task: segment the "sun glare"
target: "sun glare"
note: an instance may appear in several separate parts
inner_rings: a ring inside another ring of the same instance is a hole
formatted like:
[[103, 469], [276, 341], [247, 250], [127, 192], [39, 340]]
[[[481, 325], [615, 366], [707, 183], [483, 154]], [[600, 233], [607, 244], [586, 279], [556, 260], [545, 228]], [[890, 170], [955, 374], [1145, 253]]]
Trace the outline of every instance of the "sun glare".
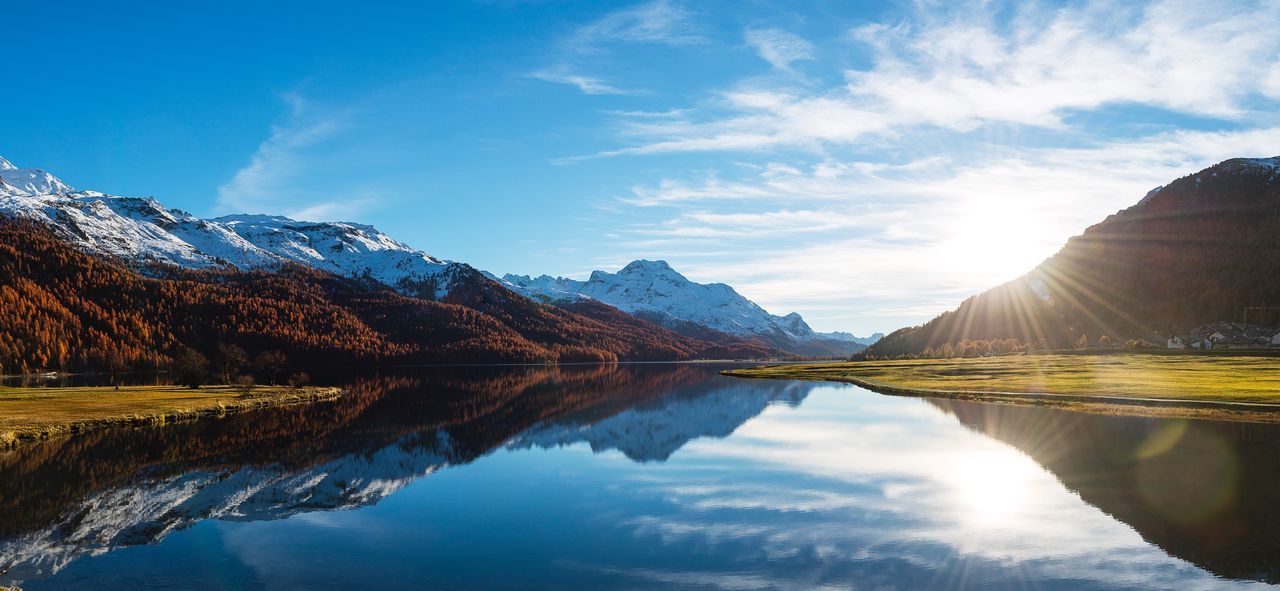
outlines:
[[988, 523], [1015, 515], [1023, 511], [1028, 504], [1030, 484], [1040, 469], [1032, 460], [1011, 450], [985, 450], [966, 453], [953, 463], [947, 482], [953, 486], [957, 504], [977, 521]]
[[1058, 244], [1051, 231], [1040, 220], [1037, 212], [1027, 206], [1000, 199], [979, 199], [967, 205], [964, 214], [956, 218], [948, 230], [944, 246], [956, 269], [964, 269], [983, 285], [1011, 280], [1025, 273], [1051, 254]]

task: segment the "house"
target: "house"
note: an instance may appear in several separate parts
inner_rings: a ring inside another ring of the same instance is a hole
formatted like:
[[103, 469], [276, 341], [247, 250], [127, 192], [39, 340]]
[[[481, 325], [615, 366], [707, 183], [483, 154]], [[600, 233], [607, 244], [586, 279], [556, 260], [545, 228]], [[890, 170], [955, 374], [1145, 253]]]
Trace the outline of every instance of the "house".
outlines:
[[1168, 338], [1157, 333], [1152, 333], [1133, 340], [1130, 344], [1139, 348], [1166, 348]]
[[1220, 321], [1201, 326], [1184, 335], [1170, 338], [1166, 344], [1167, 348], [1216, 349], [1254, 349], [1280, 345], [1280, 334], [1273, 328]]

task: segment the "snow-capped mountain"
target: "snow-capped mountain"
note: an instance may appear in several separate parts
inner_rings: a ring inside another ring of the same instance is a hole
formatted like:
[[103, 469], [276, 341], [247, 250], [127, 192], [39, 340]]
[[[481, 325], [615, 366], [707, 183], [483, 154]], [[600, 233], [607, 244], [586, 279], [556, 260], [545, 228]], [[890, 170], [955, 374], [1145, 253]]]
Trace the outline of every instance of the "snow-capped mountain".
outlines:
[[[177, 209], [170, 209], [154, 198], [121, 197], [72, 187], [45, 170], [17, 167], [0, 157], [0, 214], [31, 219], [47, 224], [64, 239], [83, 250], [139, 263], [165, 263], [191, 268], [270, 269], [291, 262], [349, 277], [373, 279], [413, 296], [442, 299], [456, 283], [477, 275], [465, 264], [438, 259], [398, 241], [370, 226], [345, 222], [310, 222], [269, 215], [232, 215], [206, 220]], [[696, 337], [707, 338], [705, 328], [740, 337], [758, 338], [782, 350], [806, 354], [848, 354], [874, 341], [879, 337], [858, 338], [846, 333], [817, 333], [797, 314], [774, 316], [723, 283], [705, 284], [693, 283], [662, 261], [637, 260], [617, 273], [595, 272], [587, 282], [548, 277], [507, 276], [499, 282], [526, 297], [552, 302], [592, 299]]]
[[616, 273], [595, 270], [587, 281], [578, 281], [564, 277], [507, 275], [502, 278], [507, 286], [532, 299], [554, 302], [593, 299], [625, 311], [674, 327], [689, 323], [737, 336], [758, 337], [789, 350], [795, 350], [795, 345], [825, 341], [861, 347], [876, 341], [880, 335], [860, 339], [848, 333], [821, 333], [814, 331], [797, 312], [782, 316], [774, 316], [724, 283], [701, 284], [689, 280], [664, 261], [636, 260]]
[[71, 192], [73, 189], [49, 173], [38, 169], [20, 169], [0, 156], [0, 196], [19, 195], [33, 195], [54, 194]]
[[[262, 269], [292, 262], [350, 277], [369, 277], [416, 295], [440, 297], [447, 293], [451, 267], [464, 265], [438, 259], [395, 240], [371, 226], [341, 222], [305, 222], [278, 216], [236, 215], [204, 220], [177, 209], [169, 209], [153, 198], [118, 197], [94, 191], [76, 190], [44, 170], [19, 168], [0, 157], [0, 213], [49, 223], [61, 236], [84, 250], [137, 262], [163, 262], [191, 268], [212, 268], [230, 265], [243, 269]], [[425, 285], [434, 288], [434, 294], [419, 293]]]

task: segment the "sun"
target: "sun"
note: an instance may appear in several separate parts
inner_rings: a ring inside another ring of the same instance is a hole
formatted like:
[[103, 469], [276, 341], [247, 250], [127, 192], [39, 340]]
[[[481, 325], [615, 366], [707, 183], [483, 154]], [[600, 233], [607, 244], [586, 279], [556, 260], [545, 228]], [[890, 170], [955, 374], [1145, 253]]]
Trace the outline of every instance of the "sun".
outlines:
[[945, 228], [942, 244], [946, 258], [953, 269], [962, 269], [981, 284], [986, 285], [1007, 281], [1025, 274], [1054, 252], [1061, 245], [1054, 233], [1044, 222], [1042, 213], [1028, 203], [993, 197], [968, 199], [961, 213], [950, 220]]

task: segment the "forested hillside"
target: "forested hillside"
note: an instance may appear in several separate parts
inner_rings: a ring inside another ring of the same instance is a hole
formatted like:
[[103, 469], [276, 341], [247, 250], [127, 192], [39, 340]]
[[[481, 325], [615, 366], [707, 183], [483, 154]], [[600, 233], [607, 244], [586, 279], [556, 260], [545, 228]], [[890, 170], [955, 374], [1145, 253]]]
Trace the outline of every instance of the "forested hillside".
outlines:
[[[1240, 320], [1244, 306], [1280, 306], [1280, 158], [1267, 159], [1234, 159], [1178, 180], [1071, 239], [1061, 251], [1024, 276], [966, 300], [957, 308], [920, 326], [897, 330], [862, 353], [873, 358], [907, 355], [947, 356], [1026, 348], [1069, 348], [1083, 339], [1091, 344], [1137, 337], [1153, 331], [1174, 333], [1217, 320]], [[1275, 314], [1254, 316], [1251, 320], [1274, 325], [1280, 319]]]
[[188, 347], [214, 359], [220, 346], [236, 345], [252, 356], [265, 351], [281, 351], [294, 367], [321, 363], [428, 362], [444, 361], [499, 362], [669, 360], [729, 355], [758, 356], [766, 352], [758, 343], [728, 337], [720, 343], [685, 337], [630, 316], [596, 311], [590, 316], [524, 300], [477, 273], [463, 278], [444, 301], [431, 301], [403, 296], [372, 282], [357, 281], [302, 267], [287, 267], [277, 272], [203, 271], [164, 266], [153, 268], [145, 275], [109, 259], [86, 254], [56, 237], [46, 226], [33, 222], [0, 218], [0, 360], [0, 373], [23, 373], [41, 370], [110, 371], [167, 367], [178, 352]]

